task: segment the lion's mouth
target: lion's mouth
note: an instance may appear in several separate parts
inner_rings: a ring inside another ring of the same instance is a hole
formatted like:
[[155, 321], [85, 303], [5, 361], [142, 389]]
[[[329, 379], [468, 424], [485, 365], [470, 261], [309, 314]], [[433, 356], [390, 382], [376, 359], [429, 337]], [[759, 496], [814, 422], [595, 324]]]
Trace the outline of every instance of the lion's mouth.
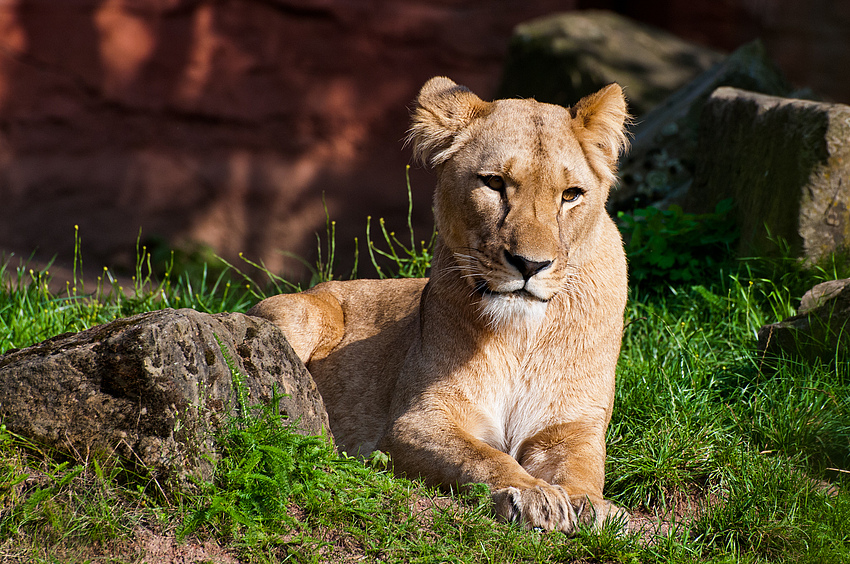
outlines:
[[521, 288], [517, 290], [504, 292], [491, 289], [488, 282], [482, 279], [480, 279], [475, 281], [474, 288], [475, 292], [482, 297], [488, 298], [511, 297], [520, 299], [545, 303], [549, 301], [536, 295], [524, 288]]

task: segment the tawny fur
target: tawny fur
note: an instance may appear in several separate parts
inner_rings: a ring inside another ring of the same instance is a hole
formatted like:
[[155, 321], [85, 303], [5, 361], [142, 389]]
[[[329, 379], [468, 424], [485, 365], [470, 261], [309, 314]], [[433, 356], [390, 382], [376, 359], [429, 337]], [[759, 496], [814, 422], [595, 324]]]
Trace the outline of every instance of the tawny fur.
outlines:
[[418, 97], [409, 138], [416, 158], [436, 168], [435, 212], [438, 234], [430, 280], [363, 280], [324, 283], [300, 294], [276, 296], [263, 301], [250, 312], [280, 326], [314, 377], [325, 402], [338, 447], [351, 454], [367, 455], [377, 448], [390, 454], [395, 471], [445, 487], [480, 482], [490, 485], [497, 514], [533, 527], [572, 532], [580, 521], [599, 525], [607, 516], [623, 513], [603, 499], [605, 434], [611, 414], [627, 289], [626, 265], [620, 235], [604, 209], [619, 153], [625, 146], [626, 107], [621, 88], [612, 84], [568, 109], [531, 100], [484, 101], [445, 77], [436, 77], [425, 84]]

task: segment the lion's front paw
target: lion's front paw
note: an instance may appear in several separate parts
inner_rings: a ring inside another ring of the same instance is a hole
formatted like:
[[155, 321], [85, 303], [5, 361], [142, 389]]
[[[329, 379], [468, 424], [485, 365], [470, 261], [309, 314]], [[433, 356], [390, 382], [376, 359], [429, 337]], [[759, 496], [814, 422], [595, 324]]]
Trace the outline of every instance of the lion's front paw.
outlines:
[[574, 533], [578, 523], [589, 526], [597, 531], [608, 521], [624, 526], [628, 523], [628, 513], [610, 502], [600, 499], [592, 501], [586, 496], [569, 496], [562, 487], [555, 485], [546, 485], [525, 489], [510, 487], [494, 492], [493, 498], [497, 515], [506, 521], [523, 523], [527, 528], [540, 528], [546, 530], [558, 530], [568, 534]]
[[546, 530], [558, 530], [568, 533], [572, 533], [577, 523], [577, 515], [565, 490], [559, 486], [547, 485], [523, 489], [511, 487], [495, 491], [493, 497], [497, 515], [508, 522], [520, 522], [529, 528], [540, 528]]

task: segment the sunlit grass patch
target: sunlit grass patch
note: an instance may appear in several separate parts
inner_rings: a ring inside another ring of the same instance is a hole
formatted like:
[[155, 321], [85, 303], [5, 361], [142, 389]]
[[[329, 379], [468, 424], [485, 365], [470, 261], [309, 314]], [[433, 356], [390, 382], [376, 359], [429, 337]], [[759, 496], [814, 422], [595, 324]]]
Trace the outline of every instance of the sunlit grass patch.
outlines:
[[[177, 546], [219, 545], [224, 553], [245, 562], [623, 562], [693, 563], [716, 562], [849, 562], [850, 552], [850, 365], [838, 356], [818, 363], [783, 357], [767, 370], [755, 350], [757, 328], [795, 313], [802, 293], [817, 282], [850, 274], [841, 259], [810, 268], [784, 259], [727, 265], [695, 283], [633, 288], [628, 306], [613, 415], [609, 430], [606, 496], [638, 515], [646, 527], [625, 533], [613, 526], [600, 532], [582, 530], [573, 538], [494, 521], [486, 488], [478, 486], [459, 492], [439, 492], [389, 474], [380, 456], [366, 462], [336, 453], [324, 438], [303, 436], [271, 405], [245, 406], [220, 429], [214, 476], [179, 490], [156, 482], [144, 471], [114, 457], [50, 452], [0, 427], [0, 555], [11, 562], [136, 562], [142, 560], [148, 535], [170, 539]], [[0, 263], [0, 352], [137, 313], [168, 307], [191, 307], [203, 312], [245, 311], [268, 293], [298, 288], [273, 274], [265, 288], [233, 266], [176, 275], [150, 267], [150, 255], [141, 245], [132, 287], [123, 288], [108, 270], [92, 288], [73, 282], [58, 294], [48, 289], [49, 272]], [[367, 241], [385, 276], [423, 275], [428, 269], [430, 244], [396, 236], [380, 224], [382, 251]], [[334, 246], [321, 242], [325, 259], [315, 266], [315, 281], [332, 278]], [[261, 263], [245, 262], [246, 268], [269, 274]]]

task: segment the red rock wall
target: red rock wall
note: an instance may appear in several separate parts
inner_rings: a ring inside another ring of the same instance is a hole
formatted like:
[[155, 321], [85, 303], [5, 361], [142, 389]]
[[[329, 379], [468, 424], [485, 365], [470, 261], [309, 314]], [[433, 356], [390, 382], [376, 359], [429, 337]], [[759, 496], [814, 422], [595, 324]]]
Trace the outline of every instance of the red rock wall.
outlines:
[[[604, 4], [690, 37], [730, 48], [758, 29], [768, 31], [768, 45], [795, 78], [840, 99], [850, 99], [847, 66], [847, 10], [842, 2], [781, 0], [667, 0], [637, 14], [633, 3], [568, 0], [66, 0], [8, 0], [0, 4], [0, 250], [46, 259], [58, 253], [61, 263], [72, 259], [74, 225], [79, 225], [89, 272], [103, 264], [131, 268], [140, 227], [143, 239], [204, 242], [232, 261], [240, 251], [278, 271], [286, 266], [282, 249], [310, 257], [315, 251], [315, 232], [324, 229], [322, 194], [337, 225], [338, 255], [350, 259], [355, 235], [363, 239], [366, 215], [384, 216], [395, 229], [403, 227], [406, 211], [404, 172], [410, 153], [402, 147], [409, 105], [420, 85], [433, 74], [447, 74], [486, 97], [494, 92], [513, 25], [552, 11]], [[430, 234], [430, 173], [414, 170], [415, 222], [423, 236]]]
[[[58, 252], [64, 261], [72, 257], [74, 224], [79, 226], [88, 263], [132, 266], [135, 237], [162, 237], [175, 242], [194, 240], [208, 244], [231, 260], [241, 251], [279, 271], [283, 265], [282, 249], [309, 256], [316, 248], [315, 232], [324, 229], [323, 192], [331, 216], [338, 221], [339, 254], [350, 259], [354, 236], [363, 237], [366, 215], [385, 216], [392, 226], [403, 226], [407, 208], [404, 176], [410, 153], [402, 148], [409, 105], [422, 83], [434, 74], [449, 74], [485, 95], [494, 90], [512, 27], [522, 20], [575, 5], [569, 1], [526, 2], [518, 0], [429, 2], [421, 0], [258, 0], [202, 1], [180, 0], [33, 0], [0, 4], [0, 248], [47, 258]], [[425, 235], [430, 234], [430, 178], [419, 171], [414, 175], [417, 222]]]

